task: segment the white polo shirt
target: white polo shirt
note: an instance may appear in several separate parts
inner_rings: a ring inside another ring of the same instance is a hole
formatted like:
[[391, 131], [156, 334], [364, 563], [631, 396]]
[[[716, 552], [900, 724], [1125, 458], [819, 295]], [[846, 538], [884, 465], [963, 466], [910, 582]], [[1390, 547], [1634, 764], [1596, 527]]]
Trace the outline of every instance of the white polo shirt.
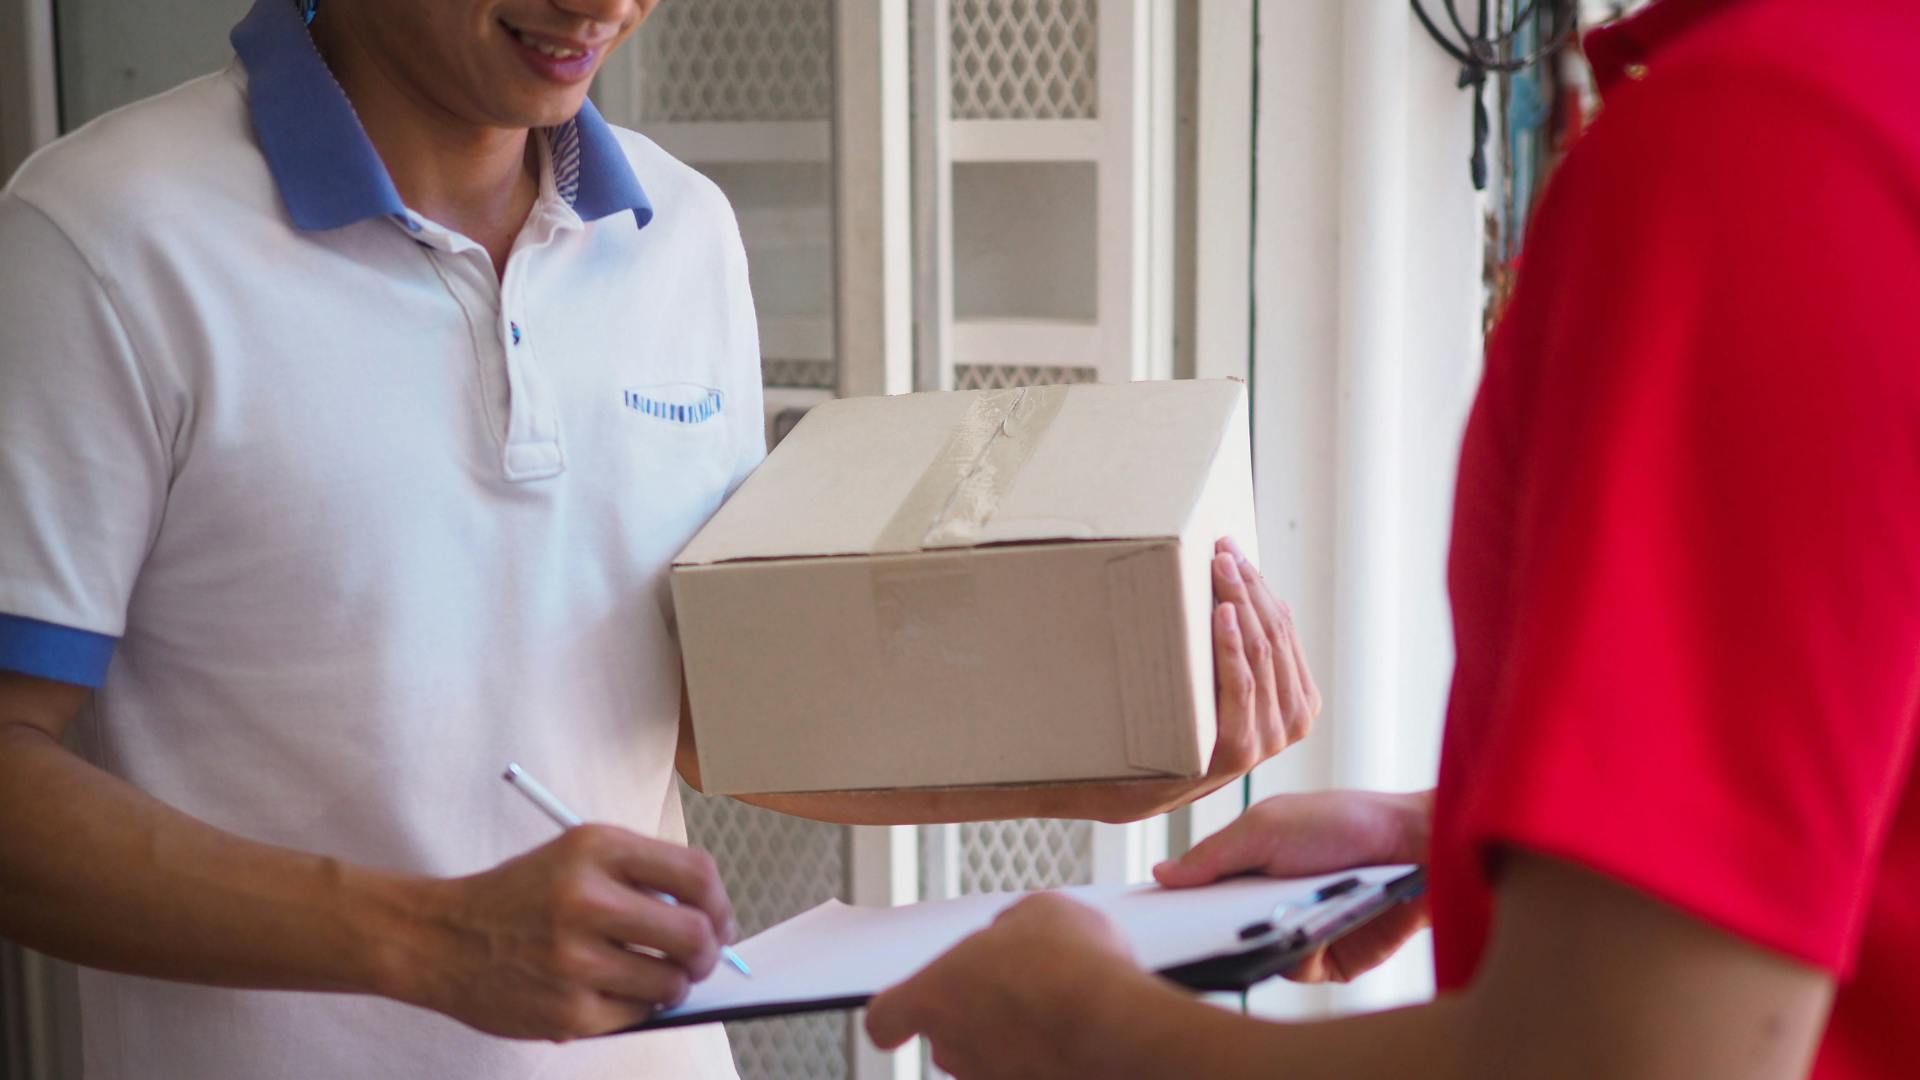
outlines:
[[[93, 761], [185, 812], [247, 838], [435, 876], [478, 872], [553, 837], [556, 829], [500, 781], [503, 764], [517, 759], [588, 817], [683, 841], [673, 770], [680, 686], [665, 578], [668, 561], [762, 456], [758, 348], [743, 251], [728, 203], [713, 185], [635, 133], [610, 129], [592, 108], [543, 135], [542, 191], [499, 281], [482, 247], [406, 209], [288, 0], [261, 0], [234, 32], [235, 65], [100, 119], [34, 156], [0, 197], [0, 666], [97, 688], [80, 730]], [[438, 1015], [372, 997], [213, 989], [89, 971], [82, 977], [84, 1055], [91, 1080], [421, 1077], [732, 1077], [725, 1038], [717, 1027], [553, 1045], [492, 1039]]]

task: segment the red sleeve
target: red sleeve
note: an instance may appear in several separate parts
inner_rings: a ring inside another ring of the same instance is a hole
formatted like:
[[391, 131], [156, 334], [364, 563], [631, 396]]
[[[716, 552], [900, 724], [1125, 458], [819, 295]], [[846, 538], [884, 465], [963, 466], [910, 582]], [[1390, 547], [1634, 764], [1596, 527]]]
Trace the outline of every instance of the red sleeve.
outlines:
[[1920, 661], [1920, 232], [1912, 178], [1856, 113], [1791, 81], [1730, 63], [1659, 73], [1612, 104], [1569, 163], [1538, 223], [1529, 316], [1513, 327], [1506, 392], [1488, 402], [1517, 483], [1507, 649], [1461, 826], [1477, 851], [1523, 847], [1584, 865], [1758, 943], [1837, 972], [1848, 970], [1885, 831], [1908, 779]]

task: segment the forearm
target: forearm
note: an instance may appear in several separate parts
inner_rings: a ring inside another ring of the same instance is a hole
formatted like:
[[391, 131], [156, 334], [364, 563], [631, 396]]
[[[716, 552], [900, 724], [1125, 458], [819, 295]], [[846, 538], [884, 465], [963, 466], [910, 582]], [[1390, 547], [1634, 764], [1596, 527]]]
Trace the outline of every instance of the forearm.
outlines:
[[162, 978], [231, 986], [394, 993], [397, 975], [408, 967], [405, 943], [416, 926], [410, 902], [419, 881], [239, 838], [185, 815], [74, 756], [38, 727], [18, 723], [0, 729], [0, 935], [80, 964]]
[[1264, 1020], [1212, 1006], [1170, 988], [1140, 986], [1113, 996], [1132, 1000], [1117, 1002], [1100, 1026], [1109, 1033], [1131, 1031], [1141, 1033], [1116, 1050], [1114, 1077], [1153, 1078], [1204, 1076], [1221, 1080], [1271, 1080], [1276, 1077], [1298, 1080], [1420, 1077], [1424, 1080], [1450, 1080], [1472, 1074], [1465, 1066], [1469, 1001], [1450, 996], [1417, 1006], [1312, 1023], [1283, 1023]]

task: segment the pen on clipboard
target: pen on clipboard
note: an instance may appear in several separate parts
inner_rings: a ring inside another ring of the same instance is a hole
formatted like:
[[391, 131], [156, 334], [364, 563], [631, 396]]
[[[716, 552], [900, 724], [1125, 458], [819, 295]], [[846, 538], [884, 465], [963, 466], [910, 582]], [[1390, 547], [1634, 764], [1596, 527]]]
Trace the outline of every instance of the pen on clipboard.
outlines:
[[[583, 820], [555, 796], [543, 785], [515, 763], [509, 763], [503, 775], [505, 780], [564, 830], [581, 825]], [[751, 969], [730, 946], [721, 946], [721, 957], [744, 976], [751, 977]], [[669, 894], [653, 893], [664, 902], [677, 907], [677, 900]]]

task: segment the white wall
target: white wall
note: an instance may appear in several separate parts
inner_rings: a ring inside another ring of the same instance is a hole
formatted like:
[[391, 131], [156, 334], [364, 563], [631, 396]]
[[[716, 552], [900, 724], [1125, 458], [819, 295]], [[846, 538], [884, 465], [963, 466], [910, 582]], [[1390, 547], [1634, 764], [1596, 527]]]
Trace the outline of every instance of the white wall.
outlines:
[[[1255, 795], [1329, 787], [1420, 788], [1433, 783], [1452, 652], [1443, 573], [1458, 438], [1480, 369], [1480, 201], [1469, 180], [1470, 99], [1454, 87], [1455, 67], [1422, 33], [1403, 0], [1269, 0], [1260, 6], [1255, 252], [1254, 256], [1256, 480], [1264, 564], [1295, 612], [1328, 705], [1313, 738], [1259, 771]], [[1339, 992], [1272, 986], [1253, 995], [1256, 1011], [1285, 1016], [1377, 1006], [1431, 993], [1430, 960], [1417, 947], [1390, 968]]]

